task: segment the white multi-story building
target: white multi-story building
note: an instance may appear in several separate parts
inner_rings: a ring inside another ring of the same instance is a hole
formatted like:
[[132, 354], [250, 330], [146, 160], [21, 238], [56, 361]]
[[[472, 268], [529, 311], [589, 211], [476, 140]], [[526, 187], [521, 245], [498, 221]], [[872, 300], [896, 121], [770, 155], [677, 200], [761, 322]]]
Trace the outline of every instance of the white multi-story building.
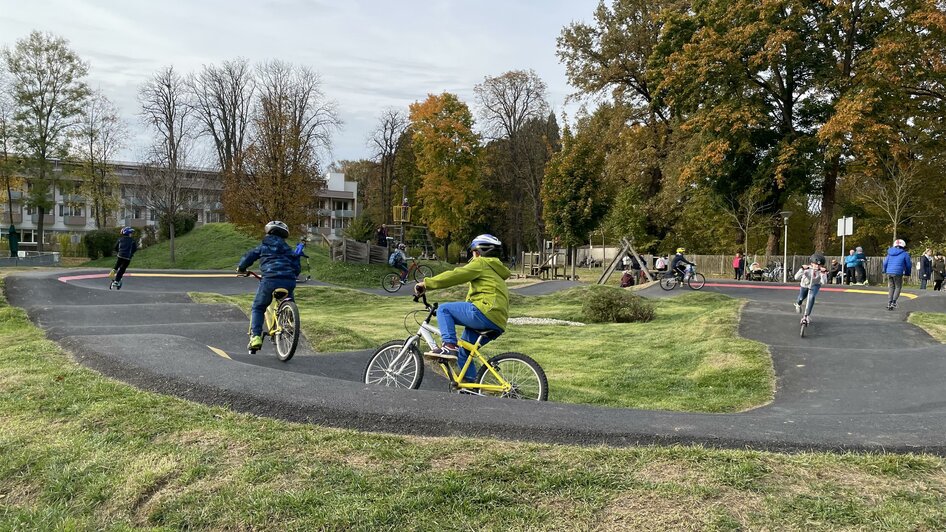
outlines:
[[[85, 198], [75, 193], [76, 185], [82, 178], [74, 174], [72, 165], [55, 163], [52, 168], [55, 179], [48, 196], [54, 203], [53, 209], [44, 215], [44, 242], [48, 245], [57, 244], [61, 235], [68, 235], [73, 243], [79, 242], [83, 234], [96, 229], [93, 207]], [[113, 170], [118, 180], [119, 208], [107, 216], [105, 227], [128, 226], [142, 228], [157, 225], [158, 214], [149, 207], [142, 188], [144, 166], [136, 163], [113, 163]], [[344, 180], [344, 174], [332, 172], [327, 175], [326, 189], [320, 192], [316, 213], [311, 229], [312, 233], [321, 233], [330, 238], [338, 238], [357, 213], [357, 183]], [[1, 191], [0, 220], [2, 227], [2, 237], [6, 239], [8, 227], [13, 224], [19, 232], [21, 250], [35, 249], [38, 237], [38, 211], [26, 204], [31, 184], [27, 178], [26, 190], [15, 190], [11, 194], [13, 209], [11, 214], [6, 191]], [[198, 225], [226, 221], [221, 198], [222, 186], [217, 172], [204, 169], [188, 169], [187, 176], [194, 183], [191, 213], [195, 213]]]

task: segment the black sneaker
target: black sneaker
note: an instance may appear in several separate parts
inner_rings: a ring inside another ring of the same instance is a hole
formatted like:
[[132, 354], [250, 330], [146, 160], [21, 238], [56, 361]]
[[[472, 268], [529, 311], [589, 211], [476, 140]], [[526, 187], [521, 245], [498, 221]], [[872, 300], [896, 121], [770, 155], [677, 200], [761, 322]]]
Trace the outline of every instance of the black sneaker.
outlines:
[[445, 346], [441, 346], [424, 353], [424, 357], [446, 360], [457, 360], [458, 350], [455, 348], [450, 348]]

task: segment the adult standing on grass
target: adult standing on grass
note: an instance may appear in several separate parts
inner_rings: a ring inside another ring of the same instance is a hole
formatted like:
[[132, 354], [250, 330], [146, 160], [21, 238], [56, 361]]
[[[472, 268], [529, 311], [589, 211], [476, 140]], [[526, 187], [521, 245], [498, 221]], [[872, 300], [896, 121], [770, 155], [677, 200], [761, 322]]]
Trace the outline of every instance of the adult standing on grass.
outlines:
[[928, 247], [924, 252], [920, 259], [918, 271], [920, 285], [919, 290], [926, 290], [928, 282], [931, 279], [933, 271], [933, 265], [932, 250]]
[[897, 308], [897, 301], [901, 293], [904, 275], [909, 276], [911, 273], [911, 258], [909, 253], [905, 249], [906, 245], [904, 240], [898, 238], [889, 249], [883, 263], [884, 272], [888, 277], [888, 310], [893, 310]]
[[946, 257], [940, 252], [933, 257], [932, 271], [933, 289], [935, 291], [941, 291], [943, 286], [944, 280], [946, 280]]

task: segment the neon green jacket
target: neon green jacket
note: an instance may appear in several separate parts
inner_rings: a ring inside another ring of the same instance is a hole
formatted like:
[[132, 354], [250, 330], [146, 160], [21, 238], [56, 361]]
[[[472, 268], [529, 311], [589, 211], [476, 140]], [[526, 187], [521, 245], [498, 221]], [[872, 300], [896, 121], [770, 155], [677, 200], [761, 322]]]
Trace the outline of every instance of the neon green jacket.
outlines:
[[471, 302], [492, 322], [501, 329], [505, 330], [508, 318], [509, 296], [505, 281], [510, 275], [510, 271], [498, 258], [490, 257], [476, 257], [464, 266], [425, 279], [424, 284], [429, 289], [436, 289], [445, 288], [469, 282], [470, 286], [466, 301]]

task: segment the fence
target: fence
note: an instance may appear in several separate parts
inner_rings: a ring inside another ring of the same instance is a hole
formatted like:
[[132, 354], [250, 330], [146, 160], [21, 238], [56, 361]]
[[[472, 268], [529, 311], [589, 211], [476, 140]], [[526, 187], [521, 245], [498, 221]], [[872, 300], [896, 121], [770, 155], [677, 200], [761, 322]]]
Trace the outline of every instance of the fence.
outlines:
[[20, 257], [0, 257], [0, 267], [25, 266], [54, 266], [60, 264], [60, 253], [56, 252], [29, 252], [19, 251]]
[[343, 238], [330, 242], [330, 255], [333, 261], [339, 261], [369, 264], [381, 264], [386, 263], [389, 255], [388, 248], [384, 246], [379, 246], [369, 243], [358, 242], [348, 238]]

